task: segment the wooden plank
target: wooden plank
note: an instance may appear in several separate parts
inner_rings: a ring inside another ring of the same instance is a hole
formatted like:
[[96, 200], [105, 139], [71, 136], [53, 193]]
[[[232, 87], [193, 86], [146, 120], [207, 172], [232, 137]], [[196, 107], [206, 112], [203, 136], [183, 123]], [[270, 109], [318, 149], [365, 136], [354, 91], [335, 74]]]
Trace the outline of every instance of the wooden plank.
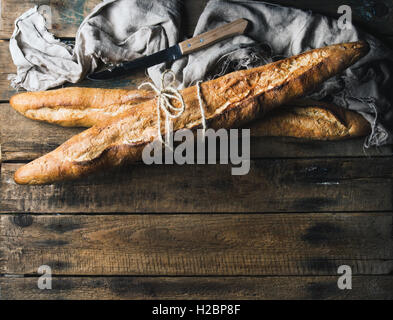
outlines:
[[45, 123], [27, 119], [16, 111], [9, 104], [0, 104], [0, 126], [1, 158], [3, 161], [12, 160], [12, 161], [28, 159], [33, 159], [54, 149], [62, 143], [83, 130], [79, 128], [63, 128]]
[[[79, 0], [65, 1], [31, 0], [27, 1], [19, 0], [2, 0], [3, 5], [1, 13], [2, 23], [0, 26], [0, 38], [10, 38], [14, 27], [14, 20], [24, 12], [35, 5], [49, 5], [52, 11], [52, 27], [51, 31], [60, 37], [73, 37], [83, 18], [101, 1], [97, 0]], [[344, 3], [352, 7], [355, 22], [366, 26], [377, 33], [393, 35], [393, 28], [392, 26], [393, 16], [392, 12], [393, 6], [392, 2], [388, 0], [373, 1], [361, 0], [349, 0]], [[290, 0], [275, 0], [270, 2], [288, 6], [292, 6], [303, 9], [309, 10], [337, 17], [338, 7], [343, 4], [341, 0], [336, 0], [320, 2], [312, 0], [300, 0], [296, 1]], [[190, 27], [187, 28], [188, 33], [191, 33], [196, 23], [199, 16], [208, 0], [194, 0], [185, 2], [185, 14]]]
[[251, 161], [249, 174], [242, 176], [232, 176], [230, 165], [151, 165], [137, 164], [113, 170], [108, 170], [98, 175], [76, 181], [44, 186], [19, 186], [13, 180], [13, 174], [22, 164], [3, 163], [1, 169], [0, 200], [2, 213], [30, 212], [37, 213], [67, 213], [90, 212], [102, 213], [127, 212], [201, 212], [215, 212], [219, 213], [232, 212], [289, 212], [354, 211], [392, 211], [392, 158], [363, 158], [343, 159], [268, 159]]
[[337, 284], [337, 276], [323, 276], [321, 277], [222, 277], [218, 278], [210, 277], [105, 277], [68, 277], [52, 278], [52, 290], [40, 290], [37, 286], [37, 278], [0, 278], [1, 300], [53, 300], [57, 299], [109, 300], [113, 299], [148, 300], [166, 299], [199, 300], [236, 300], [240, 299], [257, 300], [272, 299], [276, 300], [295, 299], [325, 300], [329, 299], [350, 300], [377, 299], [384, 300], [393, 299], [393, 276], [353, 276], [352, 290], [339, 290]]
[[[41, 156], [53, 150], [74, 135], [85, 129], [79, 128], [64, 128], [28, 119], [18, 113], [7, 104], [0, 104], [0, 135], [2, 158], [3, 161], [29, 161]], [[372, 157], [393, 156], [393, 146], [390, 145], [379, 148], [371, 148], [367, 150], [363, 148], [364, 138], [333, 142], [328, 142], [312, 141], [292, 138], [285, 138], [262, 137], [258, 138], [253, 138], [251, 142], [251, 156], [253, 159], [258, 158], [292, 158], [331, 157]]]
[[17, 93], [17, 91], [10, 87], [10, 80], [8, 80], [8, 74], [1, 73], [1, 70], [0, 72], [0, 102], [4, 102], [9, 101], [9, 100], [13, 95]]
[[0, 70], [1, 74], [8, 73], [15, 73], [16, 69], [15, 65], [13, 63], [9, 50], [9, 41], [7, 40], [0, 40]]
[[0, 24], [0, 38], [6, 39], [10, 38], [14, 29], [14, 21], [22, 14], [36, 5], [46, 5], [50, 7], [52, 16], [52, 28], [49, 30], [59, 37], [74, 37], [78, 28], [85, 16], [87, 16], [95, 6], [101, 2], [100, 0], [58, 0], [54, 1], [48, 0], [2, 0], [2, 5], [1, 16], [2, 24]]
[[17, 93], [10, 85], [10, 80], [8, 80], [9, 75], [16, 73], [16, 68], [12, 60], [9, 50], [9, 41], [4, 40], [0, 40], [0, 101], [8, 101], [13, 94]]
[[[0, 38], [6, 39], [10, 38], [13, 32], [15, 19], [28, 10], [36, 5], [47, 5], [51, 8], [52, 16], [52, 28], [49, 29], [55, 36], [69, 38], [75, 37], [77, 30], [85, 17], [91, 12], [94, 7], [102, 1], [98, 0], [67, 0], [69, 1], [59, 0], [54, 1], [46, 0], [2, 0], [2, 6], [0, 24]], [[185, 2], [183, 8], [185, 17], [184, 22], [184, 26], [185, 34], [189, 36], [192, 35], [197, 21], [208, 0], [194, 0]]]
[[100, 275], [117, 276], [121, 275], [190, 276], [280, 275], [284, 276], [293, 275], [313, 276], [320, 275], [337, 275], [338, 266], [349, 265], [355, 275], [389, 275], [393, 269], [392, 213], [344, 214], [287, 214], [183, 215], [126, 215], [96, 216], [84, 215], [62, 216], [25, 215], [1, 216], [0, 248], [3, 260], [0, 266], [0, 273], [11, 275], [36, 275], [41, 264], [51, 266], [53, 275]]

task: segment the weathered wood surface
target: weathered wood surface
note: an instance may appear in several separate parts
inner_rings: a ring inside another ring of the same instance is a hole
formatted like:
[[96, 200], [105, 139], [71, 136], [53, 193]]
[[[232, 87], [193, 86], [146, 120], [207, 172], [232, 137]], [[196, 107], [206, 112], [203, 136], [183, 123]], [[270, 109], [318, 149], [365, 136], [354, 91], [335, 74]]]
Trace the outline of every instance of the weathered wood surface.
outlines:
[[[313, 142], [294, 139], [265, 138], [253, 139], [251, 173], [244, 177], [232, 177], [229, 166], [146, 166], [138, 164], [72, 183], [38, 187], [21, 187], [13, 182], [12, 175], [21, 164], [50, 151], [82, 129], [66, 129], [25, 119], [4, 103], [0, 105], [0, 133], [2, 156], [0, 191], [0, 259], [0, 299], [274, 299], [393, 299], [393, 249], [392, 226], [393, 218], [392, 147], [362, 151], [363, 139], [335, 142]], [[9, 39], [15, 18], [36, 4], [50, 5], [53, 11], [52, 30], [58, 37], [73, 38], [81, 20], [100, 0], [45, 1], [29, 0], [1, 0], [0, 38]], [[393, 4], [390, 0], [372, 1], [350, 0], [344, 3], [352, 7], [355, 22], [393, 45]], [[8, 40], [0, 41], [0, 101], [5, 102], [16, 92], [9, 87], [8, 75], [16, 72], [8, 50]], [[279, 0], [274, 2], [312, 10], [337, 17], [337, 9], [343, 1]], [[183, 32], [190, 37], [207, 0], [186, 0]], [[341, 291], [337, 288], [337, 266], [349, 264], [354, 270], [353, 290]], [[53, 290], [43, 291], [37, 289], [37, 268], [45, 263], [54, 270]], [[146, 78], [143, 72], [126, 79], [113, 82], [94, 83], [87, 81], [77, 85], [134, 88]], [[187, 212], [213, 214], [183, 214]]]
[[95, 277], [66, 277], [54, 278], [52, 282], [52, 290], [40, 290], [37, 286], [37, 278], [32, 277], [24, 278], [0, 278], [1, 295], [0, 299], [8, 300], [21, 299], [35, 300], [70, 299], [105, 300], [118, 299], [147, 300], [164, 299], [205, 300], [226, 299], [230, 300], [247, 299], [251, 300], [302, 299], [320, 300], [325, 299], [356, 300], [372, 299], [388, 300], [393, 299], [393, 276], [353, 276], [352, 290], [339, 290], [337, 284], [338, 276], [302, 277], [268, 277], [221, 277], [217, 278], [207, 277]]
[[[74, 135], [85, 129], [82, 128], [63, 128], [58, 126], [35, 121], [28, 119], [17, 112], [8, 104], [0, 104], [0, 135], [2, 158], [3, 161], [29, 161], [41, 156], [53, 150]], [[354, 139], [335, 142], [325, 142], [286, 138], [259, 137], [261, 138], [252, 138], [251, 145], [251, 158], [301, 158], [324, 157], [381, 157], [393, 155], [393, 147], [389, 145], [381, 148], [376, 148], [364, 149], [363, 146], [365, 138]]]
[[30, 212], [37, 213], [65, 213], [94, 212], [99, 213], [136, 212], [213, 212], [217, 213], [234, 212], [297, 212], [328, 211], [392, 211], [393, 191], [391, 158], [364, 158], [344, 159], [268, 159], [251, 161], [250, 174], [243, 176], [232, 176], [230, 165], [151, 165], [137, 164], [106, 172], [76, 181], [46, 186], [19, 186], [13, 180], [13, 174], [22, 164], [3, 163], [1, 170], [0, 201], [0, 212], [5, 213]]
[[[91, 10], [96, 5], [102, 1], [96, 0], [69, 0], [65, 1], [31, 0], [2, 0], [3, 7], [1, 12], [2, 22], [0, 26], [0, 38], [9, 38], [13, 32], [15, 19], [27, 10], [35, 5], [49, 5], [52, 11], [52, 27], [51, 31], [58, 37], [74, 37], [77, 29], [84, 18]], [[349, 0], [344, 3], [352, 8], [355, 23], [363, 25], [367, 25], [368, 28], [383, 35], [393, 35], [393, 28], [392, 24], [393, 20], [393, 3], [389, 0], [370, 1], [366, 0]], [[338, 17], [338, 7], [344, 4], [339, 0], [324, 1], [304, 0], [273, 0], [269, 2], [300, 8], [312, 10], [316, 12]], [[188, 0], [184, 2], [184, 13], [186, 17], [187, 24], [185, 27], [188, 34], [191, 34], [199, 16], [208, 0]]]
[[245, 275], [337, 275], [337, 268], [341, 265], [351, 265], [354, 275], [389, 275], [393, 270], [392, 213], [372, 213], [355, 214], [267, 214], [223, 215], [212, 214], [200, 215], [131, 215], [93, 216], [79, 215], [65, 216], [1, 215], [1, 274], [20, 274], [37, 275], [37, 269], [42, 265], [51, 266], [53, 275], [106, 275], [110, 276], [125, 275], [191, 276], [206, 275], [224, 276]]
[[0, 26], [0, 38], [6, 39], [10, 38], [14, 29], [14, 21], [23, 13], [36, 5], [47, 5], [51, 10], [52, 17], [51, 22], [52, 29], [49, 29], [59, 37], [74, 37], [79, 26], [85, 17], [95, 6], [101, 2], [100, 0], [62, 0], [58, 1], [44, 0], [2, 0], [2, 8], [1, 13], [2, 23]]
[[291, 6], [302, 9], [307, 9], [319, 13], [338, 18], [340, 15], [338, 12], [338, 8], [343, 5], [347, 5], [351, 7], [353, 16], [353, 23], [367, 28], [367, 30], [372, 31], [376, 34], [389, 36], [393, 36], [393, 5], [392, 1], [388, 0], [368, 1], [370, 0], [349, 0], [344, 2], [340, 0], [319, 1], [311, 0], [274, 0], [269, 2], [280, 4], [287, 6]]
[[10, 87], [10, 80], [8, 80], [8, 75], [16, 73], [16, 68], [14, 64], [10, 55], [9, 48], [9, 40], [0, 40], [0, 101], [5, 101], [9, 100], [12, 95], [16, 93], [14, 89]]

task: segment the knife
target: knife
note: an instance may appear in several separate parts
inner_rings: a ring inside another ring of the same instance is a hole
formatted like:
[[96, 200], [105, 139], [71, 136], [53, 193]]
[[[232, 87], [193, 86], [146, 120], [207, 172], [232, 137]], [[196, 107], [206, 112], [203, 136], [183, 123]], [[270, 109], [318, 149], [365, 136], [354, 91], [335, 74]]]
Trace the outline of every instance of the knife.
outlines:
[[97, 81], [110, 80], [130, 75], [131, 73], [140, 69], [144, 69], [161, 63], [174, 61], [186, 55], [208, 47], [218, 42], [236, 35], [240, 35], [244, 33], [248, 25], [248, 21], [244, 19], [239, 19], [230, 23], [229, 23], [185, 41], [161, 51], [129, 62], [124, 62], [121, 66], [94, 73], [87, 76], [88, 79]]

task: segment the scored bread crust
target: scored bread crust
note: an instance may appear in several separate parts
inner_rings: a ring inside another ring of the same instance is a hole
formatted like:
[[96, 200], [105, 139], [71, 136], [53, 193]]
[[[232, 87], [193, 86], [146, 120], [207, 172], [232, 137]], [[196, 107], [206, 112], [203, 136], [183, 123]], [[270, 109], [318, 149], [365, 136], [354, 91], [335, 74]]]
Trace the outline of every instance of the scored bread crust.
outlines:
[[[238, 127], [259, 117], [276, 107], [284, 104], [313, 90], [324, 81], [342, 71], [368, 53], [369, 47], [365, 41], [335, 45], [310, 51], [302, 54], [253, 69], [234, 72], [219, 78], [201, 84], [201, 90], [205, 105], [205, 116], [209, 127], [214, 129]], [[20, 168], [14, 175], [15, 181], [20, 184], [44, 184], [73, 179], [128, 162], [140, 160], [144, 146], [158, 138], [157, 129], [156, 98], [135, 106], [122, 114], [96, 125], [80, 134], [75, 136], [50, 153]], [[201, 117], [196, 86], [181, 91], [186, 107], [185, 111], [180, 117], [173, 120], [173, 131], [185, 128], [194, 129], [201, 127]], [[173, 101], [174, 105], [179, 106], [178, 101]], [[162, 122], [165, 118], [161, 114]]]
[[251, 136], [273, 136], [292, 137], [317, 140], [339, 140], [349, 138], [360, 137], [368, 135], [371, 131], [371, 127], [368, 121], [358, 113], [338, 106], [331, 103], [310, 100], [294, 101], [290, 104], [274, 110], [261, 119], [255, 121], [247, 126], [251, 129]]
[[140, 103], [153, 99], [155, 95], [154, 91], [142, 90], [110, 89], [72, 87], [40, 92], [27, 92], [18, 94], [12, 97], [10, 101], [10, 105], [19, 112], [30, 119], [44, 121], [67, 127], [90, 127], [98, 123], [120, 114]]
[[[156, 94], [152, 91], [138, 90], [98, 89], [72, 87], [42, 92], [31, 92], [19, 94], [11, 98], [11, 105], [18, 111], [29, 118], [68, 127], [90, 127], [122, 113], [140, 103], [153, 99]], [[370, 125], [362, 116], [355, 112], [327, 103], [311, 100], [298, 100], [271, 112], [261, 119], [254, 121], [251, 125], [251, 135], [256, 136], [280, 136], [302, 138], [318, 140], [335, 140], [363, 136], [370, 133]]]
[[[30, 119], [48, 122], [67, 127], [90, 127], [122, 113], [140, 103], [153, 99], [155, 95], [154, 91], [138, 90], [106, 89], [84, 88], [73, 87], [41, 92], [28, 92], [19, 94], [11, 98], [12, 107]], [[282, 136], [321, 140], [335, 140], [363, 136], [370, 133], [370, 125], [362, 116], [355, 112], [337, 106], [333, 104], [310, 100], [298, 100], [271, 112], [261, 119], [254, 121], [251, 125], [251, 135], [256, 136]]]

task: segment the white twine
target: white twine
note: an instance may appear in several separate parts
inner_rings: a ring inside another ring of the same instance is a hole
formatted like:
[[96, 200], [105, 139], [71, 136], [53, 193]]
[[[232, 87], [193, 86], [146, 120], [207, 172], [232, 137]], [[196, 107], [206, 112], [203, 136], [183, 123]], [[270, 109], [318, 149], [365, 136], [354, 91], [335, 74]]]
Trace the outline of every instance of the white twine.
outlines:
[[[138, 88], [139, 89], [145, 86], [151, 87], [157, 94], [157, 104], [156, 108], [157, 112], [157, 125], [158, 137], [160, 142], [164, 143], [167, 147], [172, 148], [163, 141], [161, 131], [161, 109], [165, 114], [165, 124], [167, 141], [169, 141], [171, 132], [170, 127], [170, 120], [175, 119], [181, 116], [185, 110], [186, 106], [183, 98], [179, 90], [174, 87], [176, 80], [176, 76], [172, 70], [165, 70], [161, 76], [161, 89], [158, 89], [153, 83], [149, 82], [142, 83]], [[200, 107], [203, 131], [203, 135], [205, 135], [206, 127], [206, 120], [204, 110], [204, 106], [203, 100], [201, 94], [201, 85], [202, 81], [198, 81], [197, 86], [197, 94]], [[171, 99], [178, 100], [180, 103], [180, 107], [177, 107], [172, 104]], [[167, 85], [166, 78], [167, 73], [171, 76], [171, 80]]]
[[204, 109], [204, 103], [202, 98], [201, 89], [201, 85], [202, 81], [198, 81], [196, 84], [197, 88], [197, 93], [200, 109], [202, 122], [203, 134], [203, 139], [205, 136], [205, 134], [207, 126], [206, 123], [206, 119]]

